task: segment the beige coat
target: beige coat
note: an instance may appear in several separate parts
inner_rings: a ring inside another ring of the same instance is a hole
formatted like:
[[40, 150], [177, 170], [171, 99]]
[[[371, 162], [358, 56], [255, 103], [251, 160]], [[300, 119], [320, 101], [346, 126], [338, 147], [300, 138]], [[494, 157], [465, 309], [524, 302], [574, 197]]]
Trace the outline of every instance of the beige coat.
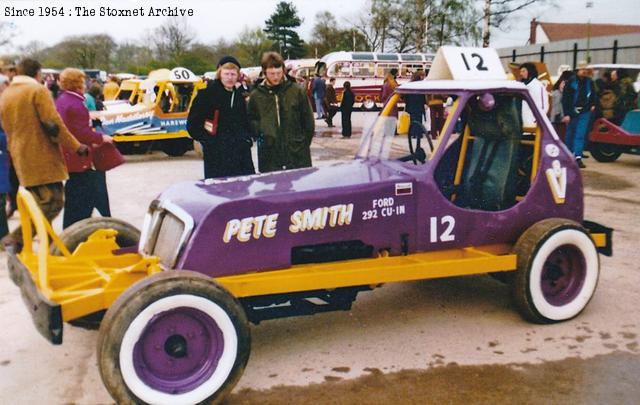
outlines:
[[[21, 186], [27, 187], [65, 181], [68, 177], [64, 160], [59, 146], [61, 145], [70, 150], [77, 150], [81, 145], [67, 129], [56, 110], [54, 102], [48, 90], [34, 79], [27, 76], [16, 76], [9, 87], [0, 95], [0, 120], [7, 135], [8, 149]], [[60, 129], [58, 136], [53, 139], [45, 133], [40, 125], [41, 121], [55, 122]]]

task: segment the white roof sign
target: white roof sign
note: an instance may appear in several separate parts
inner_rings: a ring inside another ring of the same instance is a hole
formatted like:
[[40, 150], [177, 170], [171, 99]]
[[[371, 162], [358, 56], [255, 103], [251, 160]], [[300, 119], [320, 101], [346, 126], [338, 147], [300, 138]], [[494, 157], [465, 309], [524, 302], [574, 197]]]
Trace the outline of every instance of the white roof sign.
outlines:
[[506, 74], [495, 49], [489, 48], [479, 48], [463, 47], [443, 46], [438, 51], [432, 65], [428, 75], [427, 80], [506, 80]]
[[192, 72], [188, 69], [181, 67], [177, 67], [172, 69], [170, 73], [170, 81], [199, 81], [199, 77]]

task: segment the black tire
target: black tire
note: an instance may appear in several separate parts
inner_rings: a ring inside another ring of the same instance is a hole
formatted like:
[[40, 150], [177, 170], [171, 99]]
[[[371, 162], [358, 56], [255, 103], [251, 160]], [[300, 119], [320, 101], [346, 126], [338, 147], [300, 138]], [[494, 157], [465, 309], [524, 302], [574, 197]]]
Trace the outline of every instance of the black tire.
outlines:
[[[73, 224], [63, 231], [59, 236], [61, 240], [71, 253], [94, 232], [99, 229], [113, 229], [117, 231], [116, 242], [120, 247], [124, 247], [137, 246], [140, 239], [140, 232], [138, 229], [126, 222], [115, 218], [107, 217], [96, 217], [83, 220]], [[70, 320], [68, 323], [74, 326], [90, 330], [97, 330], [99, 327], [106, 311], [102, 310], [76, 319]], [[50, 255], [62, 256], [62, 252], [53, 244], [50, 245]]]
[[591, 143], [590, 149], [592, 156], [599, 162], [608, 163], [616, 161], [620, 157], [622, 153], [617, 145], [610, 144], [604, 143]]
[[142, 142], [116, 142], [116, 146], [119, 151], [124, 155], [130, 155], [145, 154], [150, 151], [152, 146], [152, 142], [148, 141]]
[[530, 227], [518, 240], [514, 249], [517, 256], [517, 269], [512, 290], [515, 303], [522, 316], [531, 322], [545, 324], [568, 320], [578, 315], [586, 306], [594, 294], [599, 274], [599, 259], [595, 245], [587, 230], [577, 223], [568, 219], [550, 218], [539, 222]]
[[[140, 231], [135, 227], [124, 221], [110, 217], [92, 217], [73, 224], [64, 230], [59, 236], [62, 241], [69, 251], [72, 252], [94, 232], [99, 229], [113, 229], [117, 231], [116, 242], [120, 247], [128, 247], [138, 245], [140, 238]], [[62, 256], [61, 252], [53, 243], [50, 248], [51, 255]]]
[[515, 274], [515, 272], [511, 271], [507, 272], [492, 272], [488, 273], [490, 277], [497, 281], [498, 281], [503, 284], [510, 285], [513, 281]]
[[153, 275], [133, 285], [118, 298], [107, 312], [100, 330], [97, 347], [98, 364], [103, 383], [117, 404], [160, 403], [218, 403], [230, 392], [241, 377], [249, 357], [251, 344], [250, 331], [246, 315], [239, 302], [221, 286], [202, 274], [188, 271], [169, 271]]
[[185, 153], [193, 148], [193, 140], [190, 138], [181, 138], [177, 139], [171, 139], [159, 141], [161, 142], [160, 148], [163, 152], [169, 156], [174, 157], [178, 157], [184, 155]]

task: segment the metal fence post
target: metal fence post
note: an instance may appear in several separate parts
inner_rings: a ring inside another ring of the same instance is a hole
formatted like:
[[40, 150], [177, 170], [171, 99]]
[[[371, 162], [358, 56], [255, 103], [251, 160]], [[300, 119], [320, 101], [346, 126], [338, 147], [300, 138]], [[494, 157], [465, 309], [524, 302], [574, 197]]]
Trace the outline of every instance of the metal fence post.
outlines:
[[575, 70], [577, 66], [577, 62], [578, 46], [577, 41], [573, 46], [573, 70]]
[[612, 48], [613, 54], [612, 63], [617, 63], [618, 42], [618, 41], [616, 38], [613, 43], [613, 50]]
[[512, 62], [515, 62], [516, 60], [516, 49], [513, 49], [512, 52]]
[[540, 51], [540, 61], [543, 62], [544, 62], [545, 50], [544, 46], [541, 46]]

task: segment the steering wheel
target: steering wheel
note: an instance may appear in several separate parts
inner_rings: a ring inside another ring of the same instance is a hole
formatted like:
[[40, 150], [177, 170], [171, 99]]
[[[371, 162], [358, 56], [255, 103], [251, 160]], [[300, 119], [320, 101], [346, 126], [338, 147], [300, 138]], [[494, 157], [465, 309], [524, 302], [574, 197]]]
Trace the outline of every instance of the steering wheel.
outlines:
[[[416, 166], [419, 161], [422, 165], [426, 162], [427, 154], [421, 146], [421, 140], [424, 136], [427, 140], [430, 150], [433, 151], [433, 144], [431, 138], [428, 133], [428, 131], [421, 121], [413, 120], [410, 123], [410, 128], [407, 137], [410, 154], [407, 156], [400, 159], [402, 161], [407, 161], [411, 160]], [[420, 133], [412, 134], [412, 128], [418, 128], [419, 132]]]

